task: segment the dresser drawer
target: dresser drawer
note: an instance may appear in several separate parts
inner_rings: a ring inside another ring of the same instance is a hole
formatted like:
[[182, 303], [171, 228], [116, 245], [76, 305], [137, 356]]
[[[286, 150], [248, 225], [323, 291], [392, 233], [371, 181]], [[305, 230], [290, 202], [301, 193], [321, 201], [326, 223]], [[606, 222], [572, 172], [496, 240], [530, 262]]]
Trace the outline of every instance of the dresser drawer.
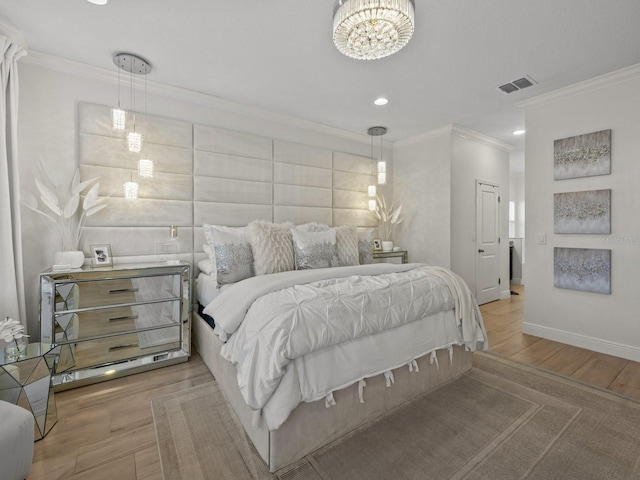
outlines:
[[174, 299], [180, 296], [181, 277], [177, 275], [163, 275], [143, 277], [110, 279], [61, 284], [57, 286], [55, 309], [56, 312], [100, 307], [104, 307], [149, 301]]
[[106, 365], [157, 353], [181, 349], [180, 325], [170, 327], [89, 340], [80, 341], [75, 344], [75, 363], [73, 370]]
[[141, 329], [155, 327], [176, 325], [180, 323], [181, 305], [180, 300], [169, 301], [137, 305], [83, 311], [76, 313], [56, 313], [56, 325], [64, 324], [61, 320], [72, 314], [75, 318], [75, 331], [72, 339], [81, 340], [126, 332]]

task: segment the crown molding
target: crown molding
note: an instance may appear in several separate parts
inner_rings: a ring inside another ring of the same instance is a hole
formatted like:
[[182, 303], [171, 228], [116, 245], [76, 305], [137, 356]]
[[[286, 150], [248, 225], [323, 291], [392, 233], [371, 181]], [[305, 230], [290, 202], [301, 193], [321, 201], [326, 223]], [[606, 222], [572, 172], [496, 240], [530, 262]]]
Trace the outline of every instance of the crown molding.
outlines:
[[514, 146], [488, 136], [482, 134], [475, 131], [458, 126], [454, 124], [452, 127], [452, 134], [463, 138], [472, 140], [483, 145], [502, 150], [508, 153], [512, 152], [515, 148]]
[[[369, 145], [370, 139], [369, 135], [358, 134], [322, 124], [237, 103], [211, 95], [153, 81], [147, 79], [147, 88], [148, 92], [158, 95], [201, 106], [205, 106], [215, 109], [262, 120], [319, 134], [332, 136]], [[111, 70], [98, 67], [37, 51], [30, 50], [28, 55], [22, 58], [21, 62], [48, 69], [95, 80], [117, 84], [118, 78], [116, 69]]]
[[593, 91], [605, 87], [640, 77], [640, 63], [608, 73], [562, 88], [525, 100], [515, 103], [516, 107], [523, 109], [528, 109], [535, 108], [559, 101], [564, 99]]
[[425, 141], [445, 135], [450, 135], [454, 126], [450, 124], [431, 131], [425, 132], [399, 140], [393, 143], [394, 148], [399, 147], [403, 147], [411, 145]]
[[472, 130], [461, 127], [454, 124], [450, 124], [439, 128], [397, 141], [393, 144], [394, 148], [399, 147], [403, 147], [426, 141], [430, 139], [446, 135], [456, 135], [466, 139], [470, 139], [481, 144], [508, 152], [513, 151], [515, 147], [493, 138], [479, 133]]

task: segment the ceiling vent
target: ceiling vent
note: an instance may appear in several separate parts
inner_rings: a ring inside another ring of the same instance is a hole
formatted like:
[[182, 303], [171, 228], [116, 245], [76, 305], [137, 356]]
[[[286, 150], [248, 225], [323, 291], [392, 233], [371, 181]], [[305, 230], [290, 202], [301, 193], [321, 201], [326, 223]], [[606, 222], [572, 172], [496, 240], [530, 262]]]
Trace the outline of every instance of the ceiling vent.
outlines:
[[509, 94], [517, 91], [531, 86], [535, 84], [536, 82], [528, 76], [526, 76], [513, 81], [502, 85], [497, 88], [505, 94]]

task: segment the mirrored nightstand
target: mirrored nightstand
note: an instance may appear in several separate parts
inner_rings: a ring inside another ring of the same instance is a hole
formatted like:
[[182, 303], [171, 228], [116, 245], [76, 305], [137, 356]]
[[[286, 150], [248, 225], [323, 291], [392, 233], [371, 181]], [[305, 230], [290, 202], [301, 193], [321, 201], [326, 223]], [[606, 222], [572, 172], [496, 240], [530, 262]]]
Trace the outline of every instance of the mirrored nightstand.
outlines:
[[390, 251], [386, 252], [382, 251], [373, 251], [373, 258], [377, 263], [386, 262], [391, 259], [392, 263], [396, 259], [395, 263], [408, 263], [408, 251], [404, 250], [399, 250], [397, 251]]
[[35, 420], [34, 439], [38, 440], [44, 437], [57, 421], [57, 413], [51, 379], [51, 372], [53, 367], [54, 357], [52, 353], [53, 345], [41, 343], [29, 343], [26, 352], [18, 356], [7, 356], [0, 349], [0, 399], [22, 407], [31, 412]]

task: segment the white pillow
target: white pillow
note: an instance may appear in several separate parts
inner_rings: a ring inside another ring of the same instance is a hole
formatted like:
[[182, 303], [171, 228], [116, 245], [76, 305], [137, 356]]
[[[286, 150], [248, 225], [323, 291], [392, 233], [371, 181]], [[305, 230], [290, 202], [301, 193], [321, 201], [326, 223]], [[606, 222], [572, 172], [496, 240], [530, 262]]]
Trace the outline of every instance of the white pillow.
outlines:
[[358, 240], [359, 262], [361, 264], [369, 264], [373, 262], [372, 242], [373, 240], [373, 229], [367, 229], [363, 230], [358, 230]]
[[211, 276], [214, 269], [211, 261], [208, 257], [207, 259], [203, 259], [197, 262], [198, 267], [200, 271], [206, 274]]
[[203, 228], [208, 245], [212, 253], [212, 264], [215, 265], [216, 276], [216, 280], [219, 286], [239, 281], [254, 275], [254, 261], [251, 246], [249, 242], [246, 228], [237, 228], [204, 224]]
[[253, 253], [255, 272], [256, 275], [261, 275], [275, 273], [292, 270], [294, 269], [294, 258], [291, 229], [294, 227], [292, 223], [275, 224], [270, 222], [256, 220], [250, 223], [248, 227], [250, 240]]
[[338, 265], [338, 261], [336, 253], [336, 230], [332, 229], [322, 232], [304, 232], [293, 228], [291, 231], [293, 239], [293, 244], [296, 270], [333, 267]]
[[339, 266], [346, 266], [359, 265], [359, 241], [358, 232], [355, 226], [349, 225], [345, 226], [336, 227], [336, 236], [337, 258]]

